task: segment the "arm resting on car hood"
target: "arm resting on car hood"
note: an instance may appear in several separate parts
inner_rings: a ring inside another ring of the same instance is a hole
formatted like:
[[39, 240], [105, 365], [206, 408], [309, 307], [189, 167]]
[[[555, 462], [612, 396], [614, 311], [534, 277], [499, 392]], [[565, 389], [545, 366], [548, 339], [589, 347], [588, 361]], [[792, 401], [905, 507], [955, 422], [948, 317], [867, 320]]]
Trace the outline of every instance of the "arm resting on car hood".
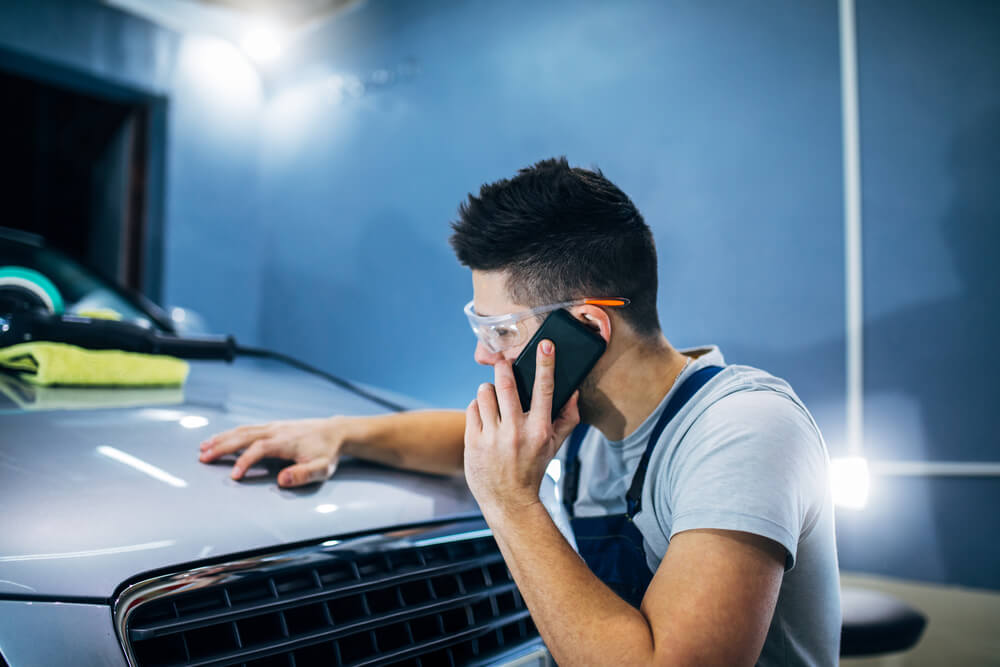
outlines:
[[208, 464], [222, 456], [242, 452], [234, 465], [232, 477], [239, 480], [251, 466], [264, 457], [282, 458], [296, 462], [280, 471], [277, 481], [281, 487], [292, 487], [325, 480], [332, 475], [340, 455], [348, 455], [397, 467], [436, 474], [457, 475], [463, 471], [464, 435], [465, 416], [461, 411], [418, 411], [363, 417], [338, 416], [322, 419], [280, 421], [257, 425], [240, 427], [216, 435], [202, 443], [200, 460]]

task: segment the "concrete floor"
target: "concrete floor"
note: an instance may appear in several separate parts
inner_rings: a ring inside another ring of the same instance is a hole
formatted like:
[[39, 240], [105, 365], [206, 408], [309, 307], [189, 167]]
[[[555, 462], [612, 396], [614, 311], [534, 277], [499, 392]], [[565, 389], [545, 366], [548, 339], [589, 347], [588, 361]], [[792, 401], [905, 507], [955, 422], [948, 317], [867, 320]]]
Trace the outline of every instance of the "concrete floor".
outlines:
[[841, 662], [844, 667], [929, 667], [1000, 666], [1000, 592], [936, 585], [862, 574], [842, 573], [842, 585], [881, 591], [892, 594], [916, 608], [928, 617], [928, 624], [921, 639], [913, 649], [905, 653], [874, 659], [846, 659]]

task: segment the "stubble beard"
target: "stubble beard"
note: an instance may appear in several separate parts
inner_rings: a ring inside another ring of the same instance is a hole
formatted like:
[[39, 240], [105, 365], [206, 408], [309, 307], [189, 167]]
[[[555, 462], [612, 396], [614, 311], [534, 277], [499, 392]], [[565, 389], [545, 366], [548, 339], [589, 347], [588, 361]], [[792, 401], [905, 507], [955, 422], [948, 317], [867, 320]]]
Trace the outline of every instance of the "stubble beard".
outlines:
[[578, 401], [578, 406], [581, 423], [586, 424], [600, 428], [605, 432], [623, 429], [625, 425], [625, 418], [605, 391], [598, 386], [599, 378], [592, 373], [586, 377], [579, 387], [580, 394]]
[[597, 384], [592, 374], [588, 374], [582, 382], [579, 388], [578, 407], [581, 423], [592, 424], [597, 419], [599, 412], [597, 396], [599, 395], [597, 388]]

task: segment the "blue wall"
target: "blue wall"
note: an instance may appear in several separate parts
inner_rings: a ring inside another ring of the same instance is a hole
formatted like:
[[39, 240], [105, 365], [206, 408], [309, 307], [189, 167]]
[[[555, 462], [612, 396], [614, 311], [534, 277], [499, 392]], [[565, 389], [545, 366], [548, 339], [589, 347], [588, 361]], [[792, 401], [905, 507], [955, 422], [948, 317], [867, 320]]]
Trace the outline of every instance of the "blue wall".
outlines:
[[[816, 415], [834, 455], [844, 454], [844, 264], [839, 60], [836, 2], [725, 3], [478, 2], [373, 0], [316, 30], [290, 52], [285, 70], [262, 77], [226, 44], [196, 36], [180, 36], [90, 2], [51, 1], [0, 6], [0, 45], [169, 97], [163, 300], [202, 310], [214, 327], [306, 359], [333, 372], [449, 407], [463, 406], [488, 372], [472, 362], [474, 340], [459, 309], [471, 296], [471, 280], [447, 247], [448, 224], [466, 193], [542, 158], [565, 153], [574, 164], [598, 166], [632, 196], [654, 231], [661, 257], [661, 315], [667, 336], [678, 346], [719, 343], [731, 362], [755, 364], [789, 379]], [[998, 8], [990, 3], [891, 2], [858, 2], [866, 313], [866, 454], [875, 459], [997, 460], [987, 384], [999, 371], [995, 349], [997, 269], [989, 254], [996, 240], [1000, 69]], [[868, 509], [839, 512], [838, 531], [843, 568], [1000, 589], [996, 480], [876, 479]], [[368, 86], [359, 96], [354, 77]]]
[[[698, 3], [518, 2], [373, 2], [331, 24], [307, 46], [321, 66], [291, 82], [268, 102], [261, 156], [261, 214], [271, 255], [264, 275], [262, 338], [270, 347], [301, 352], [348, 375], [455, 407], [464, 406], [486, 373], [472, 363], [474, 340], [460, 311], [472, 292], [468, 273], [457, 264], [447, 244], [448, 224], [466, 193], [544, 157], [565, 154], [576, 164], [595, 164], [632, 196], [654, 231], [661, 254], [662, 314], [667, 335], [679, 346], [719, 342], [732, 360], [763, 365], [843, 386], [842, 360], [813, 360], [795, 368], [783, 362], [783, 348], [802, 348], [838, 334], [843, 325], [843, 293], [838, 55], [835, 6], [787, 2], [765, 14], [750, 2], [715, 11]], [[353, 99], [331, 99], [329, 77], [391, 68], [415, 58], [420, 72], [411, 80]], [[841, 431], [842, 396], [822, 411], [833, 432]]]
[[[996, 343], [1000, 328], [1000, 274], [995, 257], [1000, 233], [1000, 4], [970, 1], [942, 3], [895, 0], [860, 3], [858, 14], [865, 262], [866, 453], [870, 458], [967, 462], [1000, 460], [997, 432], [993, 419], [1000, 357]], [[1000, 477], [976, 479], [920, 478], [877, 479], [869, 509], [859, 513], [840, 512], [841, 562], [858, 569], [921, 579], [1000, 588]]]

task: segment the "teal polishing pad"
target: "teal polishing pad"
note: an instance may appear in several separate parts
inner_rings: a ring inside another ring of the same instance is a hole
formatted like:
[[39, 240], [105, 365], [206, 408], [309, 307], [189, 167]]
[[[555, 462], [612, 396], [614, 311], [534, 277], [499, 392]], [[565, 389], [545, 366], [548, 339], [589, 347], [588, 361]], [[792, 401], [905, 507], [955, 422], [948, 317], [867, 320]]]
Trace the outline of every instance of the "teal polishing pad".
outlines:
[[52, 281], [42, 274], [32, 269], [16, 266], [2, 266], [0, 270], [0, 291], [7, 287], [26, 291], [42, 302], [50, 313], [61, 314], [64, 310], [64, 303], [61, 295]]

